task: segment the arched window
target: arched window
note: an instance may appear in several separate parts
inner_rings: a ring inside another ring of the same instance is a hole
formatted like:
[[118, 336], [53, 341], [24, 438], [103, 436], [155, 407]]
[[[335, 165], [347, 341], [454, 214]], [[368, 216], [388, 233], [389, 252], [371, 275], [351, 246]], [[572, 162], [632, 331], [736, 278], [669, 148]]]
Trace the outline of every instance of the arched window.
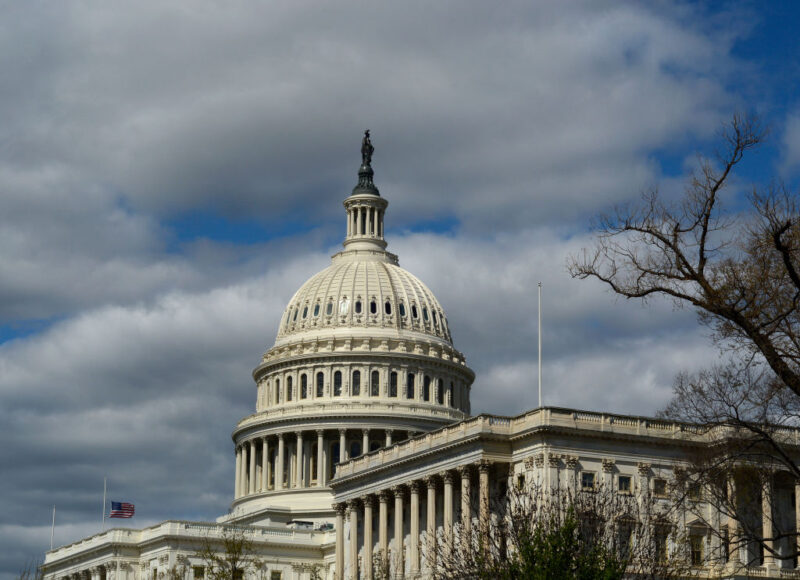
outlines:
[[288, 402], [292, 401], [293, 397], [293, 379], [291, 376], [287, 378], [287, 402]]
[[331, 315], [333, 311], [333, 305], [332, 301], [330, 301], [327, 303], [326, 310], [326, 315]]
[[296, 308], [294, 312], [293, 318], [293, 322], [297, 320], [297, 317], [299, 312], [299, 308]]
[[352, 396], [360, 396], [360, 370], [354, 370], [352, 377]]
[[444, 403], [444, 396], [443, 383], [441, 379], [437, 379], [436, 384], [436, 395], [437, 403], [441, 405]]
[[360, 300], [357, 300], [355, 303], [355, 313], [357, 314], [361, 314], [362, 310], [362, 304]]
[[376, 370], [371, 373], [371, 390], [370, 394], [373, 398], [379, 396], [379, 372]]
[[317, 480], [317, 455], [318, 457], [317, 448], [317, 444], [311, 444], [311, 452], [309, 460], [310, 480], [316, 482]]
[[334, 396], [341, 396], [342, 384], [342, 375], [340, 371], [336, 371], [334, 374]]
[[301, 399], [306, 399], [308, 395], [308, 391], [307, 376], [306, 374], [302, 374], [300, 378], [301, 382], [301, 391], [300, 393]]
[[416, 319], [418, 318], [418, 311], [416, 305], [412, 305], [411, 310], [412, 316], [415, 320]]
[[400, 302], [398, 307], [399, 309], [399, 313], [401, 317], [405, 317], [406, 316], [406, 312], [404, 304], [401, 302]]
[[415, 399], [415, 376], [412, 372], [407, 375], [407, 399]]
[[389, 393], [389, 397], [397, 397], [397, 382], [398, 376], [396, 372], [391, 372], [390, 376]]
[[304, 320], [307, 316], [308, 312], [308, 307], [304, 305], [302, 317]]
[[370, 449], [369, 447], [370, 452], [375, 451], [381, 448], [381, 443], [378, 441], [374, 441], [374, 440], [370, 442]]
[[386, 301], [384, 307], [385, 305], [385, 313], [386, 315], [390, 315], [392, 314], [392, 310], [391, 303], [388, 301]]
[[274, 396], [274, 400], [275, 404], [279, 403], [280, 401], [280, 379], [276, 379], [275, 382]]
[[448, 406], [453, 407], [454, 405], [454, 384], [451, 380], [450, 384], [448, 394], [447, 402]]
[[314, 305], [313, 316], [316, 317], [319, 315], [320, 307], [319, 303], [317, 303]]
[[375, 300], [372, 300], [370, 303], [370, 313], [372, 314], [376, 314], [377, 312], [377, 304]]
[[353, 458], [357, 457], [361, 455], [361, 444], [355, 441], [351, 443], [350, 448], [350, 453], [349, 458]]
[[430, 389], [431, 381], [430, 377], [426, 375], [423, 382], [423, 398], [426, 402], [430, 401]]
[[323, 397], [324, 389], [324, 376], [322, 372], [318, 372], [316, 376], [316, 397], [320, 398]]
[[331, 459], [333, 464], [341, 462], [340, 451], [340, 447], [338, 441], [332, 445], [331, 450]]
[[423, 307], [423, 318], [426, 322], [429, 320], [427, 307]]

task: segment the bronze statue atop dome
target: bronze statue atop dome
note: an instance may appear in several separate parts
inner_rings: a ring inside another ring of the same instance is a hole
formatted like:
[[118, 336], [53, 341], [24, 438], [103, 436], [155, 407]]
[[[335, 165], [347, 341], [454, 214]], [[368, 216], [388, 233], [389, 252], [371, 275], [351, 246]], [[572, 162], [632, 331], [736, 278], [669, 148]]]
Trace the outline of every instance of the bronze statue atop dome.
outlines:
[[362, 142], [361, 152], [362, 156], [362, 164], [367, 165], [371, 164], [372, 155], [374, 151], [370, 138], [370, 133], [369, 129], [366, 129], [364, 135]]

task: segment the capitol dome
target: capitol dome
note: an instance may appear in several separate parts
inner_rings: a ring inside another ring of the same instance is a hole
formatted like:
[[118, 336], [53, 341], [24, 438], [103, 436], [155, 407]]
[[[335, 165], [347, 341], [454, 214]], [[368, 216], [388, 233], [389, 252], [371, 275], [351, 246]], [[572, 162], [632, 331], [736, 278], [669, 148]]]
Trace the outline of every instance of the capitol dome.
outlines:
[[257, 387], [256, 412], [240, 420], [232, 436], [237, 447], [236, 492], [233, 507], [237, 518], [299, 517], [317, 520], [331, 513], [329, 482], [341, 462], [470, 416], [470, 391], [474, 376], [461, 353], [454, 348], [445, 311], [430, 289], [415, 276], [400, 267], [397, 256], [387, 251], [384, 236], [384, 216], [388, 203], [374, 184], [371, 163], [373, 148], [367, 131], [364, 137], [358, 183], [344, 202], [346, 213], [346, 234], [342, 251], [332, 256], [332, 264], [306, 281], [289, 301], [280, 321], [275, 344], [266, 352], [252, 374]]

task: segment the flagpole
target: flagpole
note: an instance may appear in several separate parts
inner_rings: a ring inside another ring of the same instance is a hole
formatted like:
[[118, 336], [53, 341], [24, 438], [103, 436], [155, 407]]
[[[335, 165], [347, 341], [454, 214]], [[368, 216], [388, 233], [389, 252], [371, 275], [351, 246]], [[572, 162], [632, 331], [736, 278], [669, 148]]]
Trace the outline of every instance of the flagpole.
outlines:
[[50, 544], [50, 551], [54, 550], [53, 549], [54, 532], [55, 520], [56, 511], [56, 507], [54, 504], [53, 508], [52, 519], [51, 533]]
[[101, 531], [104, 531], [105, 512], [106, 502], [107, 483], [107, 479], [108, 478], [104, 477], [104, 488], [103, 495], [102, 518], [102, 526]]
[[541, 311], [542, 307], [541, 305], [542, 295], [542, 284], [540, 281], [538, 284], [538, 400], [538, 406], [542, 408], [542, 315]]

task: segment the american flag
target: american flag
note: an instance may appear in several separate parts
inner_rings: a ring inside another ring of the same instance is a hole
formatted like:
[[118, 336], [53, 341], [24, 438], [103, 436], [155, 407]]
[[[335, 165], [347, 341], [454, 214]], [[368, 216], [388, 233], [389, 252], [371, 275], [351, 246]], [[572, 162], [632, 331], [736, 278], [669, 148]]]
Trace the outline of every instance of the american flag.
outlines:
[[111, 510], [108, 518], [130, 518], [134, 516], [134, 504], [130, 503], [122, 502], [115, 502], [111, 501]]

